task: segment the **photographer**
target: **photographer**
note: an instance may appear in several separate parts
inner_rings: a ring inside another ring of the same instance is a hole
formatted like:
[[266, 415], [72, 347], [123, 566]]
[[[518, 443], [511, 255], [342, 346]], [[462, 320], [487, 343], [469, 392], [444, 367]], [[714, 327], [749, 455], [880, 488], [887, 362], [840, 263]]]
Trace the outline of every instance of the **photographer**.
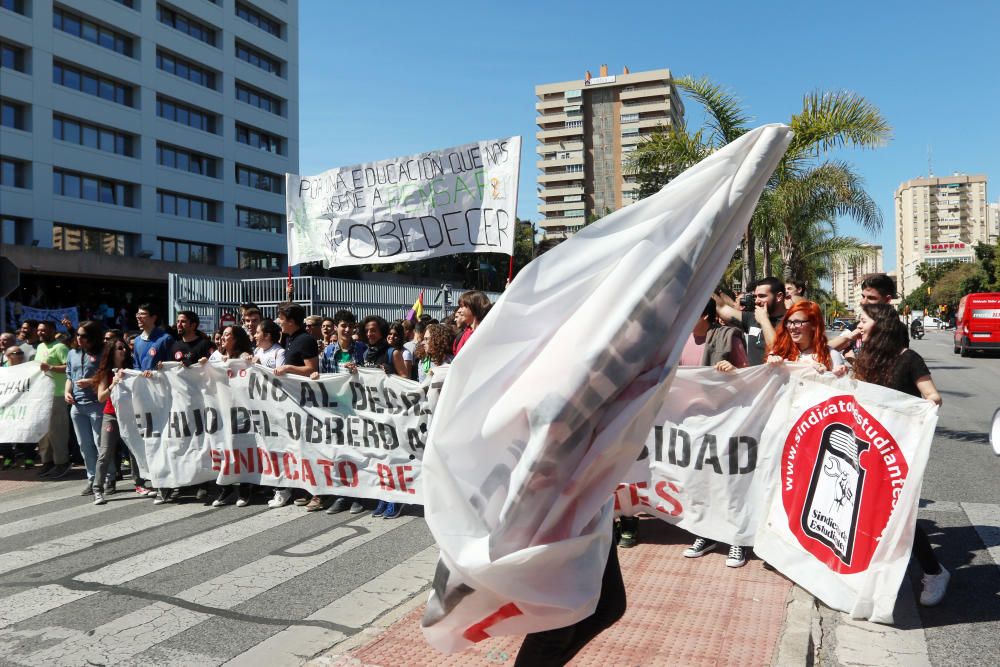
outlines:
[[767, 348], [774, 344], [776, 327], [786, 312], [784, 286], [781, 281], [773, 277], [769, 277], [756, 282], [752, 293], [744, 294], [744, 311], [739, 310], [735, 302], [718, 292], [713, 295], [719, 315], [722, 319], [742, 329], [747, 336], [747, 357], [749, 366], [762, 365], [765, 360]]

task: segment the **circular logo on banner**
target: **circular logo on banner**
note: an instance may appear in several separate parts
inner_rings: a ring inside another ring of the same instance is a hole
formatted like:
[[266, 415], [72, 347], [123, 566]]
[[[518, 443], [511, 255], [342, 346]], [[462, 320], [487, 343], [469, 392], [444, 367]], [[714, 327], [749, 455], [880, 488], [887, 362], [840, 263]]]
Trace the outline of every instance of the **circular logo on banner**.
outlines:
[[781, 465], [781, 493], [789, 528], [803, 548], [833, 571], [843, 575], [861, 572], [867, 569], [908, 474], [908, 466], [893, 436], [849, 394], [830, 398], [803, 411], [795, 423], [784, 444]]
[[157, 353], [155, 347], [150, 347], [148, 352], [148, 356], [155, 357]]
[[178, 350], [174, 353], [174, 356], [175, 360], [179, 361], [183, 360], [184, 355], [182, 351]]

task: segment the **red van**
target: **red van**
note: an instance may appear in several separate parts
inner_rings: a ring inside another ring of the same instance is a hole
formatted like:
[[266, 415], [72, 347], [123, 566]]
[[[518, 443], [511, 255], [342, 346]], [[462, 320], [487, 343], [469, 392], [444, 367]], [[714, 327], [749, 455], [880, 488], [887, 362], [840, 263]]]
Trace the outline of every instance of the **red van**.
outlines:
[[961, 298], [956, 317], [956, 328], [954, 334], [954, 353], [959, 353], [965, 358], [971, 351], [1000, 350], [1000, 293], [972, 293]]

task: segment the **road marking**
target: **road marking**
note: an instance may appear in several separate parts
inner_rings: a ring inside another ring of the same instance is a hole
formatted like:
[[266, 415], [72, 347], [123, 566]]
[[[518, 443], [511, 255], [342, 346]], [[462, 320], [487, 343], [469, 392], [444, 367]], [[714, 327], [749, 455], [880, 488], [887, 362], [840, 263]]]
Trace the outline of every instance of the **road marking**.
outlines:
[[79, 591], [69, 589], [61, 585], [51, 584], [27, 590], [2, 599], [0, 606], [0, 629], [31, 618], [80, 599], [85, 598], [95, 593], [88, 591]]
[[21, 494], [16, 498], [12, 498], [6, 493], [4, 501], [0, 502], [0, 514], [18, 510], [60, 500], [64, 500], [78, 495], [78, 491], [73, 491], [79, 482], [63, 482], [55, 489], [51, 489], [41, 492], [33, 489], [28, 493]]
[[0, 529], [4, 537], [10, 537], [42, 528], [48, 528], [79, 519], [96, 515], [105, 510], [95, 507], [92, 501], [81, 499], [81, 505], [65, 509], [38, 515], [4, 525]]
[[[433, 578], [439, 551], [435, 544], [418, 553], [307, 617], [307, 621], [319, 621], [360, 628], [368, 625], [386, 612], [405, 602], [429, 585]], [[222, 667], [255, 667], [265, 665], [301, 664], [320, 653], [328, 650], [351, 635], [335, 630], [316, 626], [294, 625], [272, 636], [226, 663]]]
[[6, 573], [92, 547], [102, 541], [116, 539], [179, 520], [206, 509], [200, 505], [176, 505], [165, 509], [156, 508], [144, 514], [75, 534], [62, 537], [32, 545], [24, 549], [0, 554], [0, 574]]
[[958, 502], [948, 501], [937, 501], [925, 499], [921, 499], [919, 509], [920, 512], [961, 512], [962, 509]]
[[[408, 523], [414, 517], [404, 517], [390, 522], [368, 517], [360, 521], [337, 525], [285, 552], [310, 555], [269, 555], [181, 592], [173, 597], [189, 605], [158, 602], [113, 620], [87, 632], [74, 631], [73, 637], [19, 659], [19, 663], [38, 666], [128, 663], [136, 655], [214, 616], [212, 610], [227, 610], [338, 557], [347, 552]], [[193, 606], [204, 607], [205, 611], [197, 610]]]
[[961, 503], [962, 507], [986, 548], [987, 552], [997, 566], [1000, 566], [1000, 505], [994, 504], [968, 503]]

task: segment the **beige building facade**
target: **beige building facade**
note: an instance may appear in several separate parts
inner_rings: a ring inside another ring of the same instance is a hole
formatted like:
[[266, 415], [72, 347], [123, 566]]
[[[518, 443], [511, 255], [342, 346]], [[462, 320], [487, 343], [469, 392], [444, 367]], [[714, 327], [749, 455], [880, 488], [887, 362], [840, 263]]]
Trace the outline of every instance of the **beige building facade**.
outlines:
[[857, 307], [861, 300], [860, 285], [866, 276], [876, 273], [884, 273], [884, 258], [882, 246], [870, 245], [872, 249], [872, 254], [857, 262], [849, 263], [850, 262], [835, 263], [832, 272], [832, 293], [834, 298], [848, 306], [853, 310]]
[[971, 262], [975, 259], [974, 246], [979, 242], [989, 243], [991, 238], [987, 204], [987, 177], [983, 175], [970, 175], [957, 174], [947, 177], [929, 177], [913, 179], [900, 185], [895, 192], [895, 231], [897, 270], [899, 277], [898, 292], [904, 297], [922, 285], [916, 271], [921, 263], [941, 264], [952, 261]]
[[653, 132], [678, 126], [683, 122], [684, 108], [670, 71], [666, 69], [632, 73], [626, 67], [621, 75], [608, 74], [607, 65], [602, 65], [596, 78], [588, 71], [582, 80], [536, 85], [538, 176], [540, 225], [546, 237], [565, 238], [582, 228], [587, 220], [603, 216], [637, 200], [639, 187], [635, 177], [626, 174], [623, 165], [630, 153]]

